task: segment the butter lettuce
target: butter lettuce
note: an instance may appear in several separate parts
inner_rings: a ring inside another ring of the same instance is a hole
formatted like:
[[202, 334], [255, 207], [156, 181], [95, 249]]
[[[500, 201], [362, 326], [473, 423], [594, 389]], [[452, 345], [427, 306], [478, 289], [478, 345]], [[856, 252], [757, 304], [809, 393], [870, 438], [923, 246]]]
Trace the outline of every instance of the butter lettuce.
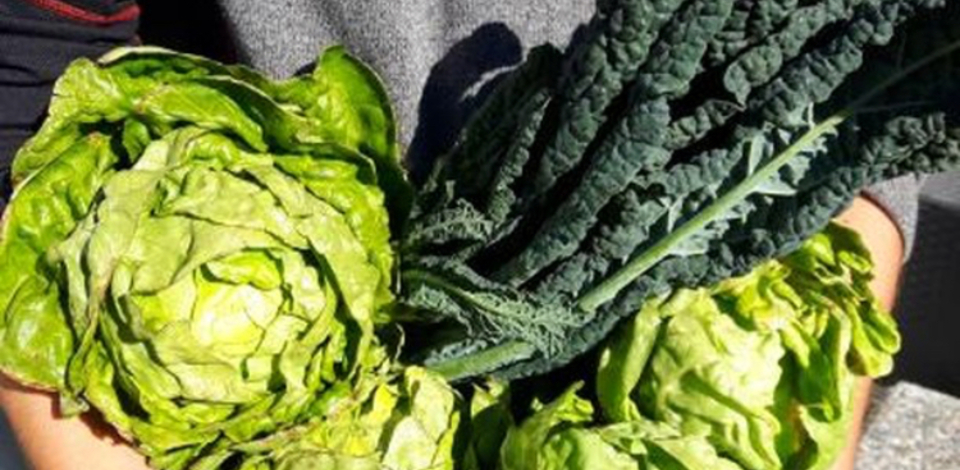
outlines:
[[195, 466], [197, 470], [218, 469], [233, 452], [244, 456], [242, 469], [266, 469], [305, 470], [309, 469], [352, 470], [368, 469], [413, 470], [451, 470], [455, 467], [454, 445], [460, 422], [460, 404], [458, 396], [440, 376], [417, 367], [408, 367], [401, 373], [367, 374], [354, 392], [321, 402], [314, 418], [304, 424], [206, 457]]
[[[362, 382], [389, 372], [388, 354], [374, 333], [392, 310], [394, 254], [390, 245], [390, 218], [403, 219], [404, 201], [410, 194], [400, 170], [393, 117], [383, 89], [370, 70], [337, 47], [323, 53], [313, 73], [277, 83], [247, 69], [151, 47], [116, 50], [96, 62], [84, 59], [74, 62], [57, 82], [48, 117], [40, 131], [18, 152], [12, 168], [14, 191], [0, 227], [0, 369], [23, 382], [61, 393], [61, 408], [69, 415], [94, 407], [160, 469], [192, 468], [202, 456], [221, 455], [232, 467], [242, 455], [235, 446], [306, 423], [316, 417], [319, 404], [356, 393]], [[411, 444], [398, 439], [383, 457], [404, 460]], [[450, 407], [430, 411], [442, 428], [450, 418]], [[403, 438], [440, 439], [433, 427], [425, 437], [403, 432]]]
[[828, 469], [844, 445], [852, 412], [855, 379], [863, 375], [876, 377], [889, 373], [900, 341], [893, 318], [884, 311], [869, 289], [873, 263], [856, 233], [833, 224], [787, 257], [762, 264], [749, 274], [700, 289], [681, 289], [647, 302], [641, 311], [618, 328], [600, 350], [593, 402], [578, 396], [576, 383], [559, 398], [538, 410], [521, 424], [510, 429], [501, 449], [501, 464], [505, 470], [614, 468], [647, 469]]

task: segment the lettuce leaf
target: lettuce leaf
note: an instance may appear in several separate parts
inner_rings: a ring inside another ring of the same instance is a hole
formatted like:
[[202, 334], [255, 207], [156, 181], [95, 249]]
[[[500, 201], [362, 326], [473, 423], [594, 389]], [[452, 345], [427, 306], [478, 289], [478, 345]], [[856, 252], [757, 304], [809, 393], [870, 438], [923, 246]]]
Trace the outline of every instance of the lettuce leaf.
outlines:
[[618, 327], [599, 352], [592, 401], [578, 396], [579, 382], [546, 406], [535, 406], [531, 416], [509, 430], [500, 453], [504, 469], [575, 469], [598, 468], [661, 469], [828, 469], [845, 444], [852, 411], [854, 386], [858, 375], [876, 377], [889, 373], [892, 356], [901, 346], [895, 323], [870, 292], [872, 262], [857, 233], [832, 224], [788, 256], [762, 264], [748, 274], [699, 289], [682, 289], [647, 301], [640, 312]]
[[[56, 83], [48, 119], [18, 153], [13, 164], [14, 192], [0, 225], [0, 369], [23, 382], [60, 392], [62, 410], [69, 415], [95, 408], [160, 469], [189, 468], [205, 455], [217, 454], [232, 462], [242, 457], [235, 446], [301, 425], [315, 414], [316, 403], [359, 390], [363, 377], [384, 375], [392, 363], [374, 331], [393, 311], [394, 262], [390, 224], [405, 219], [411, 192], [400, 167], [393, 115], [382, 86], [369, 69], [337, 47], [322, 53], [314, 73], [275, 83], [251, 70], [158, 48], [119, 48], [98, 61], [76, 60]], [[406, 460], [410, 442], [400, 442], [383, 453], [385, 459]], [[437, 422], [422, 439], [439, 439]], [[434, 412], [449, 417], [450, 407]]]

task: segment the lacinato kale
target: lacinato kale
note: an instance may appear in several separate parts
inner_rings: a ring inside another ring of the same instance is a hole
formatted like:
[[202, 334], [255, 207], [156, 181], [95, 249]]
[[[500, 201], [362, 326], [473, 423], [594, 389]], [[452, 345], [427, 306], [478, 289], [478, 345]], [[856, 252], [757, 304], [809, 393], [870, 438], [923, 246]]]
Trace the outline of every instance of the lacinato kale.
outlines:
[[414, 328], [424, 328], [408, 354], [454, 379], [487, 374], [510, 378], [552, 371], [598, 344], [620, 320], [638, 311], [649, 297], [679, 288], [695, 288], [748, 272], [761, 262], [788, 254], [821, 229], [866, 186], [904, 173], [941, 171], [956, 166], [960, 157], [958, 111], [948, 105], [960, 85], [954, 67], [960, 36], [952, 25], [960, 15], [960, 7], [942, 0], [692, 1], [602, 0], [583, 40], [569, 46], [560, 62], [544, 48], [532, 53], [528, 62], [512, 72], [434, 172], [418, 200], [401, 255], [402, 302], [413, 309]]

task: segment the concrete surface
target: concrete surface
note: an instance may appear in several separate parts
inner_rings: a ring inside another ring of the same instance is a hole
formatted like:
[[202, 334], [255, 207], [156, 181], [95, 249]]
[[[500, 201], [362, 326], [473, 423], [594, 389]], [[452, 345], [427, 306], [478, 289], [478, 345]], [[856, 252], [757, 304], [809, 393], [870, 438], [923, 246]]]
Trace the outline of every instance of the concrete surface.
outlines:
[[891, 387], [878, 389], [874, 394], [866, 426], [867, 431], [861, 440], [857, 463], [857, 470], [960, 470], [960, 401], [955, 397], [910, 383], [901, 382]]

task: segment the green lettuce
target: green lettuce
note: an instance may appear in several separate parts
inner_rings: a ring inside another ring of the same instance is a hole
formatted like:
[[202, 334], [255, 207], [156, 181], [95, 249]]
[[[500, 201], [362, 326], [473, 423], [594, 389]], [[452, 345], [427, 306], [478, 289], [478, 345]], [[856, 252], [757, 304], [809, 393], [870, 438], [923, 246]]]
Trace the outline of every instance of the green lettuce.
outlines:
[[459, 397], [440, 376], [416, 367], [409, 367], [399, 374], [368, 374], [351, 394], [345, 394], [318, 403], [316, 417], [304, 424], [206, 457], [195, 466], [196, 470], [217, 469], [235, 452], [244, 456], [242, 470], [267, 469], [304, 470], [310, 469], [389, 470], [452, 470], [454, 466], [454, 444], [460, 422]]
[[889, 373], [900, 341], [893, 318], [884, 311], [869, 289], [873, 264], [857, 233], [833, 224], [789, 256], [760, 265], [749, 274], [700, 289], [681, 289], [647, 302], [642, 310], [617, 329], [600, 350], [594, 403], [577, 396], [578, 384], [509, 431], [499, 454], [504, 469], [575, 469], [598, 468], [663, 469], [828, 469], [844, 445], [852, 413], [854, 387], [857, 376], [877, 377]]
[[582, 382], [571, 387], [556, 400], [542, 407], [522, 424], [509, 430], [500, 453], [502, 470], [555, 470], [594, 469], [633, 470], [646, 469], [655, 470], [694, 469], [739, 470], [738, 466], [719, 456], [702, 435], [686, 435], [671, 427], [649, 421], [640, 421], [614, 424], [601, 427], [585, 427], [593, 418], [594, 409], [591, 402], [578, 396], [577, 392]]
[[94, 407], [124, 435], [133, 440], [158, 469], [190, 468], [202, 455], [229, 453], [235, 446], [306, 422], [316, 415], [317, 404], [355, 391], [368, 374], [382, 374], [389, 356], [375, 336], [375, 328], [391, 314], [394, 255], [390, 245], [390, 219], [403, 220], [409, 194], [399, 163], [393, 117], [382, 87], [369, 69], [337, 47], [322, 53], [314, 73], [275, 83], [247, 69], [153, 48], [117, 49], [97, 62], [82, 59], [73, 63], [56, 84], [47, 121], [17, 155], [12, 168], [14, 191], [0, 227], [0, 369], [20, 381], [60, 392], [62, 409], [69, 415]]
[[510, 390], [509, 385], [492, 379], [481, 385], [474, 385], [472, 397], [469, 402], [469, 418], [465, 423], [465, 436], [460, 439], [465, 441], [461, 468], [468, 470], [481, 470], [497, 468], [498, 452], [509, 429], [515, 424], [510, 408]]

